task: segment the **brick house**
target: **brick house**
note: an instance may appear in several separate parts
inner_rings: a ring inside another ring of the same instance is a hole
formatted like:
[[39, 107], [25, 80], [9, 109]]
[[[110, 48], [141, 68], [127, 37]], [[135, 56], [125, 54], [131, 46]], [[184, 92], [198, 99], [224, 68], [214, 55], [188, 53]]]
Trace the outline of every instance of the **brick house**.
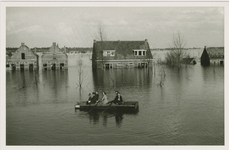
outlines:
[[44, 52], [42, 56], [41, 55], [42, 66], [43, 70], [49, 69], [49, 70], [53, 69], [51, 70], [62, 69], [67, 69], [68, 67], [68, 57], [66, 53], [62, 51], [61, 50], [55, 42], [54, 42], [52, 46], [50, 47], [48, 51]]
[[212, 47], [206, 48], [206, 45], [201, 56], [201, 65], [207, 66], [208, 65], [213, 64], [217, 64], [224, 65], [224, 47]]
[[150, 67], [152, 66], [152, 59], [153, 59], [148, 42], [147, 40], [139, 41], [98, 41], [94, 40], [93, 49], [92, 60], [92, 64], [93, 68], [132, 68], [137, 67], [141, 68]]
[[21, 43], [21, 45], [13, 54], [9, 52], [10, 54], [6, 60], [6, 67], [10, 70], [33, 70], [38, 68], [38, 55], [33, 52], [30, 48], [23, 43]]

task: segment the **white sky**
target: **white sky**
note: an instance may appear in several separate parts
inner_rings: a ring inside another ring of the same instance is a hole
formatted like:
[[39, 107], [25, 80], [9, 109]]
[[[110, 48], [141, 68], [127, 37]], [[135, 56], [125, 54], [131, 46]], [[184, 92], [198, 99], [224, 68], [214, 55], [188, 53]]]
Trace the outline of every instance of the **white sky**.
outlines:
[[103, 26], [105, 35], [107, 40], [123, 40], [127, 41], [134, 40], [142, 40], [147, 39], [151, 48], [162, 48], [171, 47], [172, 35], [175, 33], [180, 32], [184, 39], [187, 47], [199, 47], [224, 46], [224, 7], [76, 7], [6, 7], [6, 47], [19, 47], [22, 41], [31, 48], [34, 47], [50, 47], [53, 42], [57, 42], [60, 47], [66, 46], [69, 47], [93, 47], [93, 39], [97, 39], [99, 25]]

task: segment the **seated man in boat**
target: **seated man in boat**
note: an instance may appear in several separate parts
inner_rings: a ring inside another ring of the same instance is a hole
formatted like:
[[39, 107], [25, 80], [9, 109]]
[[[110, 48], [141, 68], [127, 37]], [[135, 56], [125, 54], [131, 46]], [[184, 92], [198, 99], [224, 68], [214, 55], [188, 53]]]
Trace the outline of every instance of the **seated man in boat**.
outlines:
[[116, 95], [115, 99], [109, 102], [108, 101], [108, 105], [110, 103], [118, 104], [119, 105], [123, 104], [123, 100], [121, 95], [119, 91], [118, 93], [116, 90]]
[[94, 91], [93, 94], [91, 101], [91, 104], [95, 104], [97, 101], [96, 93]]
[[92, 97], [88, 99], [91, 99], [87, 101], [87, 104], [95, 104], [97, 102], [96, 97], [96, 95], [94, 91], [92, 94]]

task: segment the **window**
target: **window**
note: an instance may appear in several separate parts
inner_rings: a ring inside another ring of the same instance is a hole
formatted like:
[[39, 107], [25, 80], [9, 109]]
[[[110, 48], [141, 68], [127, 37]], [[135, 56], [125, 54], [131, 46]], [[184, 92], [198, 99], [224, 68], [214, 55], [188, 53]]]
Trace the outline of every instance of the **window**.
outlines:
[[107, 56], [107, 51], [103, 51], [103, 56]]
[[56, 59], [56, 54], [54, 52], [53, 56], [53, 59]]
[[146, 50], [142, 49], [143, 50], [134, 50], [134, 56], [146, 56]]
[[110, 55], [111, 56], [115, 56], [115, 52], [113, 50]]
[[133, 54], [138, 55], [138, 51], [134, 51], [135, 53]]
[[147, 55], [146, 54], [146, 51], [143, 51], [143, 56]]
[[103, 52], [103, 56], [115, 56], [115, 50], [104, 50]]
[[21, 59], [25, 59], [25, 53], [21, 53]]

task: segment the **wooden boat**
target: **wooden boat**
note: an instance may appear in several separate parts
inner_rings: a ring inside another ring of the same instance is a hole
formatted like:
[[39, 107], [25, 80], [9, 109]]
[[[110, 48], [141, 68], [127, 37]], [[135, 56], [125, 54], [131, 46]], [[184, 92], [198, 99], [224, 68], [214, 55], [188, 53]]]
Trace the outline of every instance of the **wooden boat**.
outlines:
[[78, 109], [82, 111], [101, 110], [99, 111], [123, 111], [128, 112], [133, 111], [135, 112], [139, 110], [139, 105], [138, 101], [127, 101], [120, 105], [116, 104], [107, 104], [103, 105], [99, 103], [100, 104], [86, 104], [86, 101], [82, 101], [84, 102], [79, 102], [79, 103], [75, 105], [75, 109]]

